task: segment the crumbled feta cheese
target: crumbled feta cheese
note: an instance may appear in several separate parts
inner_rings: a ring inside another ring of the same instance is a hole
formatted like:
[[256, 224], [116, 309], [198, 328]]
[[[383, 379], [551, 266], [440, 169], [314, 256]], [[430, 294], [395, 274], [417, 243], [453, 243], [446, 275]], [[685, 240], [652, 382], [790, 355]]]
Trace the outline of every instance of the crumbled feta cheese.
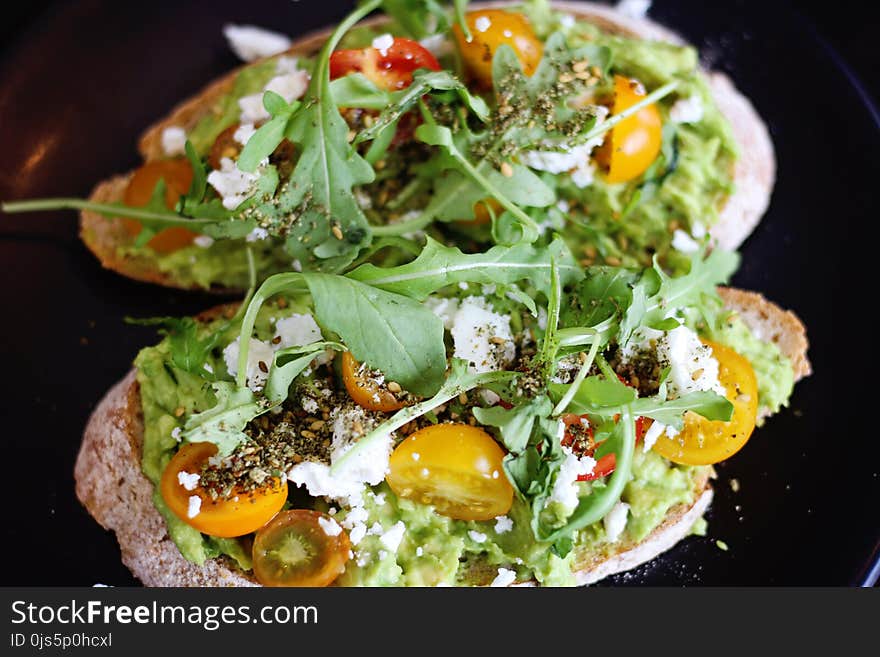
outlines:
[[574, 16], [570, 14], [561, 14], [559, 17], [559, 23], [562, 27], [566, 28], [570, 28], [574, 26], [576, 22], [576, 20]]
[[434, 55], [439, 58], [452, 53], [453, 51], [453, 43], [443, 34], [436, 34], [420, 39], [420, 44]]
[[191, 519], [196, 517], [200, 513], [201, 505], [201, 498], [197, 495], [193, 495], [188, 498], [188, 504], [187, 517]]
[[207, 235], [197, 235], [193, 240], [195, 245], [201, 248], [208, 248], [213, 245], [214, 239]]
[[423, 556], [424, 551], [422, 546], [418, 546], [415, 551], [416, 556], [419, 557]]
[[615, 7], [616, 10], [622, 14], [631, 18], [640, 19], [645, 18], [651, 6], [651, 0], [620, 0]]
[[249, 123], [241, 124], [233, 134], [233, 139], [242, 146], [245, 146], [251, 138], [256, 132], [255, 124]]
[[186, 134], [183, 128], [176, 126], [169, 126], [162, 131], [161, 138], [161, 143], [164, 154], [169, 157], [183, 155], [185, 151]]
[[255, 182], [259, 179], [259, 173], [249, 173], [241, 171], [230, 158], [224, 157], [221, 160], [221, 169], [212, 171], [208, 176], [207, 181], [218, 193], [222, 198], [223, 206], [229, 210], [233, 210], [252, 195]]
[[374, 501], [377, 506], [384, 506], [386, 502], [386, 493], [381, 493], [374, 495]]
[[182, 428], [178, 426], [172, 429], [171, 433], [171, 437], [177, 441], [179, 442], [181, 439]]
[[458, 299], [452, 298], [429, 297], [422, 303], [443, 321], [444, 327], [448, 330], [452, 328], [455, 316], [458, 311], [459, 304]]
[[284, 348], [309, 345], [315, 342], [320, 342], [323, 338], [321, 331], [311, 314], [294, 314], [289, 317], [276, 321], [275, 339], [280, 339], [280, 346]]
[[342, 527], [337, 521], [332, 518], [326, 518], [319, 515], [318, 522], [326, 535], [332, 537], [338, 536], [342, 531]]
[[360, 523], [355, 525], [349, 533], [350, 542], [354, 545], [359, 544], [366, 534], [366, 529], [364, 524]]
[[630, 505], [622, 502], [617, 502], [614, 506], [603, 519], [606, 537], [609, 542], [613, 542], [617, 541], [624, 530], [626, 526]]
[[390, 33], [385, 33], [373, 39], [372, 43], [372, 47], [379, 51], [380, 55], [383, 57], [387, 57], [388, 51], [394, 44], [394, 38]]
[[264, 240], [268, 238], [269, 234], [267, 229], [260, 227], [255, 227], [245, 238], [246, 242], [251, 243]]
[[673, 438], [680, 432], [672, 426], [665, 425], [654, 420], [645, 433], [644, 439], [643, 452], [647, 453], [651, 449], [658, 439], [664, 432], [669, 438]]
[[279, 95], [288, 103], [301, 97], [308, 88], [309, 80], [308, 72], [303, 70], [297, 70], [273, 77], [266, 85], [262, 92], [242, 97], [238, 102], [240, 110], [240, 124], [255, 124], [267, 120], [270, 116], [263, 103], [264, 91], [271, 91]]
[[402, 540], [406, 527], [402, 521], [398, 521], [396, 524], [382, 534], [379, 540], [391, 553], [396, 553]]
[[319, 406], [316, 400], [304, 394], [301, 399], [301, 405], [304, 411], [310, 414], [316, 414], [319, 410]]
[[493, 313], [483, 297], [467, 297], [462, 302], [455, 316], [451, 330], [454, 344], [454, 356], [469, 361], [472, 372], [488, 372], [502, 369], [512, 361], [517, 353], [510, 327], [510, 316]]
[[200, 481], [200, 475], [196, 473], [189, 473], [184, 471], [180, 471], [177, 476], [178, 482], [186, 491], [194, 491]]
[[673, 234], [673, 238], [671, 244], [674, 249], [687, 254], [696, 252], [700, 249], [700, 245], [689, 235], [683, 229], [676, 229]]
[[468, 535], [473, 541], [480, 544], [484, 543], [487, 539], [487, 535], [481, 532], [474, 530], [469, 530]]
[[231, 49], [241, 60], [248, 62], [278, 54], [290, 48], [291, 41], [287, 36], [251, 25], [242, 25], [228, 24], [223, 27], [223, 32]]
[[719, 368], [718, 362], [713, 356], [711, 347], [704, 345], [694, 331], [683, 325], [668, 332], [658, 344], [658, 355], [662, 362], [668, 363], [670, 371], [667, 381], [670, 394], [680, 396], [691, 392], [712, 390], [724, 397], [725, 391], [718, 380]]
[[592, 184], [595, 178], [595, 166], [589, 161], [585, 164], [579, 165], [570, 175], [572, 181], [578, 189], [583, 189]]
[[492, 587], [507, 587], [514, 583], [516, 579], [516, 572], [512, 570], [501, 567], [499, 567], [497, 576], [493, 580], [490, 585]]
[[477, 18], [474, 24], [476, 30], [482, 33], [487, 31], [491, 26], [491, 21], [487, 16], [481, 16]]
[[501, 398], [498, 394], [491, 390], [483, 388], [479, 389], [479, 393], [484, 403], [489, 406], [493, 406], [497, 404], [501, 399]]
[[698, 94], [687, 98], [677, 100], [670, 109], [670, 120], [674, 123], [683, 124], [699, 122], [703, 117], [704, 112], [702, 100]]
[[363, 482], [343, 476], [331, 476], [329, 466], [323, 463], [305, 461], [294, 466], [287, 474], [287, 480], [299, 486], [304, 486], [313, 497], [327, 497], [339, 501], [344, 504], [352, 504], [362, 500]]
[[694, 238], [700, 240], [706, 236], [707, 232], [705, 225], [699, 221], [694, 221], [691, 228], [691, 233]]
[[[604, 141], [604, 135], [599, 135], [583, 144], [560, 151], [545, 151], [537, 150], [525, 152], [521, 156], [522, 162], [530, 168], [555, 174], [570, 172], [572, 180], [577, 187], [583, 188], [591, 184], [594, 178], [595, 168], [590, 159], [591, 152]], [[607, 117], [608, 109], [600, 105], [596, 110], [596, 126], [600, 125]]]
[[[248, 387], [256, 392], [262, 389], [268, 376], [268, 371], [274, 359], [274, 352], [272, 345], [252, 337], [249, 342], [246, 377]], [[238, 371], [238, 361], [240, 350], [240, 338], [236, 338], [234, 342], [230, 343], [223, 352], [228, 373], [235, 378]], [[259, 364], [263, 362], [263, 368]]]
[[290, 56], [282, 56], [277, 58], [276, 63], [276, 74], [278, 75], [291, 74], [297, 72], [298, 68], [298, 58]]
[[296, 259], [294, 259], [291, 264], [293, 271], [298, 272], [302, 272], [302, 264], [300, 260]]
[[578, 491], [577, 480], [579, 476], [592, 473], [597, 461], [588, 456], [578, 457], [567, 447], [563, 446], [562, 450], [566, 453], [566, 457], [560, 467], [551, 495], [547, 500], [546, 505], [557, 501], [566, 509], [574, 509], [578, 503]]
[[506, 516], [499, 516], [495, 518], [496, 522], [494, 528], [495, 534], [502, 534], [511, 531], [513, 527], [513, 521], [509, 517], [505, 515]]

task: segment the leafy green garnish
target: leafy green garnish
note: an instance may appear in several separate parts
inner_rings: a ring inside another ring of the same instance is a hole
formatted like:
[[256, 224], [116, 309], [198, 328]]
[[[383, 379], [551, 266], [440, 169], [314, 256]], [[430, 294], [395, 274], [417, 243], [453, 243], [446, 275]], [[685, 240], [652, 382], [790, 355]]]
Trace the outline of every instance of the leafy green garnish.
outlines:
[[225, 323], [215, 330], [211, 331], [204, 337], [199, 337], [200, 324], [194, 319], [190, 317], [177, 318], [173, 317], [161, 317], [141, 319], [128, 317], [124, 320], [130, 324], [145, 326], [160, 326], [159, 333], [168, 336], [168, 341], [171, 360], [172, 365], [181, 370], [205, 378], [211, 378], [210, 372], [205, 369], [205, 364], [211, 351], [217, 344], [229, 323]]

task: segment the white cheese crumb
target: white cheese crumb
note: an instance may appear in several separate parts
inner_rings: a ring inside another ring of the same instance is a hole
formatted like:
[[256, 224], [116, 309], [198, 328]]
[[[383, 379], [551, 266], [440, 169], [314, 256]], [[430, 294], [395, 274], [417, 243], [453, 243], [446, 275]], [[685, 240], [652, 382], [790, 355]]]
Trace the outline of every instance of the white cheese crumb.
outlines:
[[489, 406], [493, 406], [497, 404], [501, 399], [499, 395], [493, 391], [485, 388], [479, 389], [479, 393], [481, 397], [485, 404]]
[[669, 113], [671, 122], [681, 124], [696, 123], [702, 120], [704, 113], [702, 99], [697, 95], [677, 100], [670, 109]]
[[253, 123], [246, 123], [240, 125], [234, 133], [232, 138], [237, 142], [244, 147], [257, 131]]
[[222, 198], [223, 207], [232, 211], [253, 194], [254, 185], [259, 177], [259, 172], [249, 173], [241, 171], [230, 158], [224, 157], [221, 160], [221, 169], [212, 171], [208, 176], [207, 181], [218, 193]]
[[671, 244], [673, 248], [683, 253], [689, 254], [697, 251], [700, 249], [700, 245], [689, 235], [683, 229], [676, 229], [673, 234], [673, 238]]
[[327, 518], [320, 516], [317, 521], [326, 535], [332, 537], [338, 536], [343, 531], [341, 526], [334, 518]]
[[506, 516], [499, 516], [495, 518], [496, 522], [494, 528], [495, 534], [502, 534], [511, 531], [513, 527], [513, 521], [509, 517], [505, 515]]
[[309, 80], [308, 72], [304, 70], [297, 70], [273, 77], [265, 86], [263, 92], [245, 96], [239, 99], [240, 119], [241, 124], [255, 124], [267, 120], [270, 116], [263, 103], [264, 91], [271, 91], [279, 95], [288, 103], [301, 97], [308, 88]]
[[196, 517], [200, 513], [201, 503], [201, 498], [197, 495], [193, 495], [188, 498], [188, 504], [187, 517], [191, 519]]
[[694, 238], [700, 240], [706, 236], [707, 232], [705, 225], [699, 221], [694, 221], [691, 228], [691, 233]]
[[301, 405], [304, 411], [310, 414], [314, 414], [318, 412], [319, 408], [317, 401], [310, 397], [304, 395], [301, 399]]
[[713, 356], [711, 347], [704, 345], [694, 331], [683, 325], [667, 332], [658, 344], [658, 355], [662, 362], [668, 363], [670, 370], [668, 384], [670, 394], [677, 397], [692, 392], [712, 390], [724, 397], [725, 391], [718, 380], [719, 368], [718, 361]]
[[[271, 345], [255, 338], [251, 338], [249, 342], [246, 377], [248, 387], [256, 392], [262, 389], [268, 376], [268, 371], [264, 372], [260, 365], [261, 361], [264, 365], [266, 370], [270, 369], [274, 356], [274, 351]], [[230, 375], [236, 377], [238, 370], [238, 361], [240, 349], [240, 338], [236, 338], [234, 342], [230, 343], [223, 351], [225, 364]]]
[[429, 297], [422, 304], [443, 320], [444, 328], [448, 330], [452, 328], [455, 316], [458, 311], [459, 304], [458, 299], [452, 298]]
[[625, 528], [630, 507], [628, 503], [618, 502], [608, 513], [603, 520], [607, 541], [612, 542], [617, 541]]
[[551, 495], [547, 500], [546, 505], [557, 501], [566, 509], [574, 509], [578, 503], [578, 494], [577, 477], [592, 473], [597, 461], [588, 456], [578, 457], [567, 447], [563, 446], [566, 457], [560, 467]]
[[356, 524], [349, 534], [350, 542], [354, 545], [359, 544], [366, 534], [366, 528], [364, 524], [360, 523], [361, 524]]
[[402, 540], [406, 527], [402, 521], [399, 521], [384, 533], [379, 540], [391, 553], [396, 553]]
[[473, 541], [480, 544], [484, 543], [487, 539], [487, 535], [481, 532], [474, 530], [469, 530], [468, 535]]
[[415, 551], [416, 556], [420, 557], [423, 556], [424, 551], [422, 546], [418, 546]]
[[296, 73], [298, 70], [298, 58], [290, 56], [281, 56], [276, 61], [276, 74], [280, 75]]
[[487, 31], [491, 26], [491, 21], [488, 17], [484, 16], [480, 16], [475, 20], [474, 26], [476, 30], [482, 33]]
[[570, 14], [561, 14], [559, 17], [559, 23], [562, 27], [566, 28], [570, 28], [574, 26], [576, 22], [576, 20], [574, 16]]
[[180, 442], [181, 438], [182, 428], [178, 426], [172, 429], [171, 433], [171, 437], [177, 441]]
[[626, 16], [637, 19], [645, 18], [651, 6], [651, 0], [620, 0], [615, 7], [617, 11]]
[[362, 501], [363, 482], [341, 476], [331, 476], [330, 468], [327, 464], [306, 461], [295, 465], [287, 474], [288, 480], [298, 486], [305, 486], [312, 497], [327, 497], [349, 505]]
[[470, 369], [475, 372], [486, 372], [500, 370], [514, 360], [516, 349], [510, 327], [510, 316], [493, 313], [483, 297], [468, 297], [463, 300], [454, 318], [451, 332], [454, 344], [454, 356], [466, 360], [470, 363]]
[[374, 495], [374, 501], [377, 506], [384, 506], [386, 502], [386, 493], [381, 493]]
[[394, 38], [391, 34], [385, 33], [372, 40], [372, 47], [379, 51], [380, 55], [385, 58], [388, 54], [388, 50], [394, 45]]
[[223, 28], [223, 32], [231, 49], [241, 60], [248, 62], [278, 54], [290, 48], [291, 40], [285, 35], [254, 26], [246, 25], [227, 24]]
[[280, 338], [280, 346], [284, 348], [307, 345], [323, 340], [322, 332], [311, 314], [294, 314], [289, 317], [276, 321], [276, 326], [275, 338]]
[[302, 272], [302, 264], [300, 260], [296, 259], [294, 259], [291, 264], [293, 271], [298, 272]]
[[177, 476], [178, 482], [186, 491], [194, 491], [200, 481], [200, 475], [196, 473], [189, 473], [184, 471], [180, 471]]
[[245, 238], [246, 242], [251, 243], [267, 239], [269, 235], [267, 229], [260, 227], [255, 227]]
[[643, 452], [647, 453], [653, 446], [659, 437], [664, 433], [670, 438], [674, 438], [680, 432], [672, 426], [665, 425], [654, 420], [645, 433], [644, 439]]
[[186, 134], [183, 128], [176, 126], [169, 126], [164, 129], [161, 135], [161, 143], [164, 154], [169, 157], [183, 155], [185, 151]]
[[207, 235], [197, 235], [193, 240], [195, 245], [201, 248], [208, 248], [213, 245], [214, 239]]
[[497, 576], [495, 577], [490, 585], [492, 587], [507, 587], [514, 583], [516, 579], [516, 572], [512, 570], [501, 567], [499, 567]]

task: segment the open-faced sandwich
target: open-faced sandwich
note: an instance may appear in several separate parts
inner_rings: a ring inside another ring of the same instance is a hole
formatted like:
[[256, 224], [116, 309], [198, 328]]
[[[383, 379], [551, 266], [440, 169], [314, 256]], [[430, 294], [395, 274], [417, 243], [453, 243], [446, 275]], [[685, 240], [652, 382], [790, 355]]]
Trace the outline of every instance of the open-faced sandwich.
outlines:
[[656, 264], [641, 271], [600, 265], [582, 270], [561, 238], [544, 247], [520, 244], [471, 255], [430, 240], [418, 258], [393, 268], [364, 264], [345, 275], [291, 272], [270, 277], [243, 305], [220, 307], [195, 319], [164, 319], [166, 338], [137, 355], [135, 369], [107, 394], [89, 422], [75, 470], [78, 497], [103, 526], [116, 532], [125, 564], [147, 585], [566, 585], [585, 583], [632, 568], [704, 529], [703, 514], [711, 500], [712, 465], [737, 453], [767, 416], [786, 406], [795, 381], [810, 373], [801, 321], [754, 293], [719, 287], [736, 267], [736, 256], [719, 250], [692, 255], [683, 275], [670, 277]]
[[[472, 250], [521, 241], [545, 245], [558, 230], [584, 263], [645, 267], [655, 255], [666, 271], [684, 272], [689, 256], [709, 240], [730, 251], [743, 242], [767, 207], [774, 176], [774, 154], [766, 129], [755, 111], [723, 75], [701, 71], [695, 49], [645, 18], [631, 18], [594, 3], [493, 3], [443, 10], [437, 2], [372, 0], [362, 3], [337, 29], [303, 38], [292, 46], [284, 37], [234, 27], [226, 31], [237, 51], [253, 62], [211, 84], [145, 132], [140, 144], [143, 166], [99, 184], [88, 201], [61, 200], [6, 204], [6, 210], [74, 207], [82, 210], [82, 239], [105, 266], [134, 278], [185, 288], [247, 289], [252, 263], [259, 278], [290, 269], [339, 273], [366, 259], [391, 265], [416, 252], [425, 235]], [[388, 15], [362, 20], [378, 8]]]

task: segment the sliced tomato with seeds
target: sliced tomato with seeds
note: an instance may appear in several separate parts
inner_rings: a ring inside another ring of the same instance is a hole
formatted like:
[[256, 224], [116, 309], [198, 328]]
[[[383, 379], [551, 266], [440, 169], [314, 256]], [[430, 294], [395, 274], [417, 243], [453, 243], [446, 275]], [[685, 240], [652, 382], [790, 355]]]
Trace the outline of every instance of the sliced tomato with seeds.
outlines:
[[423, 68], [437, 71], [441, 70], [440, 64], [431, 52], [414, 40], [396, 37], [387, 49], [372, 48], [339, 50], [332, 53], [330, 59], [330, 78], [336, 79], [355, 72], [360, 72], [377, 86], [388, 91], [394, 91], [406, 88], [412, 83], [414, 71]]

